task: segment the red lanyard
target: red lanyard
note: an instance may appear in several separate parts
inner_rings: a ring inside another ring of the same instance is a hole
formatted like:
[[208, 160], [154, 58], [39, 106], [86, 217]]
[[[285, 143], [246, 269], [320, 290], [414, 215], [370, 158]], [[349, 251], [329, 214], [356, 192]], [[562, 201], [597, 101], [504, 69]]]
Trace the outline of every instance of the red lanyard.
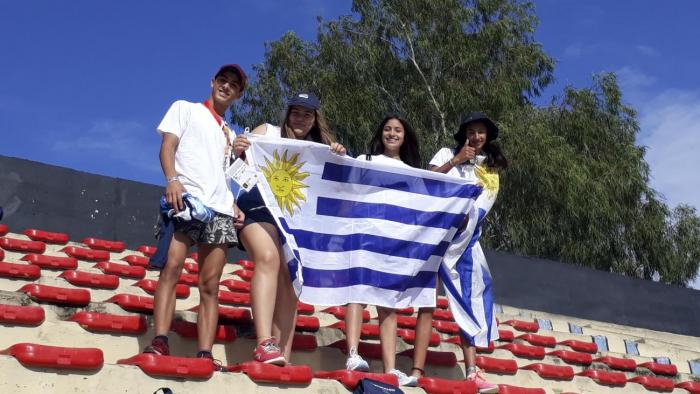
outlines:
[[202, 103], [210, 112], [216, 121], [218, 125], [222, 128], [222, 132], [223, 132], [226, 139], [226, 147], [224, 152], [225, 156], [224, 169], [226, 169], [229, 157], [231, 145], [230, 137], [229, 133], [230, 129], [228, 127], [223, 121], [222, 117], [216, 113], [211, 104], [208, 100]]

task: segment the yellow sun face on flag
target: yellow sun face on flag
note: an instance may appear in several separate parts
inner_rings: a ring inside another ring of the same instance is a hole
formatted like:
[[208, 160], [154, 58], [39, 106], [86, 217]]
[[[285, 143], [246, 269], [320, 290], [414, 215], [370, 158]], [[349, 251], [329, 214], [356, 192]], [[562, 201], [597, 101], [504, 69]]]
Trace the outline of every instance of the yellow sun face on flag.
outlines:
[[499, 175], [497, 171], [484, 166], [476, 166], [475, 171], [476, 175], [478, 179], [478, 183], [482, 186], [487, 193], [490, 198], [499, 191]]
[[281, 210], [286, 210], [293, 216], [295, 206], [300, 208], [300, 201], [305, 201], [306, 199], [301, 189], [308, 187], [301, 182], [304, 179], [309, 176], [309, 173], [299, 171], [304, 163], [297, 163], [299, 154], [295, 154], [289, 157], [286, 149], [280, 158], [279, 152], [276, 149], [273, 153], [273, 161], [271, 162], [266, 158], [267, 167], [260, 167], [272, 191]]

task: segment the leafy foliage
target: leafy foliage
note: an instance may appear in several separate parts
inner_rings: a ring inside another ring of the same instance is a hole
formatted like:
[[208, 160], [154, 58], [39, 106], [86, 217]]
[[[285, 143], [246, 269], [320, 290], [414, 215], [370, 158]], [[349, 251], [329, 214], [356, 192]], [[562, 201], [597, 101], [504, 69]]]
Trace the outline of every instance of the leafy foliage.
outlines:
[[304, 41], [291, 32], [266, 45], [265, 63], [254, 66], [255, 79], [234, 111], [233, 122], [252, 127], [264, 122], [279, 123], [286, 99], [296, 92], [309, 89], [321, 98], [323, 112], [340, 141], [356, 154], [365, 152], [374, 129], [387, 112], [398, 112], [410, 121], [419, 136], [422, 157], [426, 163], [441, 146], [453, 146], [452, 133], [457, 129], [461, 114], [479, 109], [497, 120], [502, 130], [501, 143], [512, 164], [502, 176], [501, 196], [487, 220], [490, 224], [482, 238], [487, 247], [527, 255], [556, 259], [648, 279], [658, 278], [666, 283], [685, 284], [694, 277], [700, 262], [700, 222], [693, 208], [682, 205], [671, 211], [649, 184], [649, 168], [644, 159], [644, 148], [634, 142], [639, 129], [634, 110], [622, 102], [622, 95], [613, 73], [596, 76], [590, 88], [568, 88], [547, 107], [535, 107], [530, 100], [552, 81], [554, 62], [533, 38], [537, 22], [531, 2], [515, 0], [354, 0], [351, 15], [319, 23], [316, 41]]

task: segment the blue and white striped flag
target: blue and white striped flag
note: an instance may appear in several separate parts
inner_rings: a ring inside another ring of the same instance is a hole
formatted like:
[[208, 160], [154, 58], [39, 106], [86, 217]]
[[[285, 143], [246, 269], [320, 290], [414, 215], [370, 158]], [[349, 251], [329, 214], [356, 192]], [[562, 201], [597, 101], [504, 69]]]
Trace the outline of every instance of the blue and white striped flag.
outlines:
[[306, 141], [252, 135], [249, 156], [252, 166], [262, 174], [259, 187], [266, 204], [277, 221], [293, 283], [302, 301], [317, 305], [342, 305], [352, 302], [399, 308], [410, 306], [430, 307], [435, 305], [437, 271], [448, 246], [482, 189], [473, 182], [423, 170], [395, 167], [331, 154], [328, 146]]

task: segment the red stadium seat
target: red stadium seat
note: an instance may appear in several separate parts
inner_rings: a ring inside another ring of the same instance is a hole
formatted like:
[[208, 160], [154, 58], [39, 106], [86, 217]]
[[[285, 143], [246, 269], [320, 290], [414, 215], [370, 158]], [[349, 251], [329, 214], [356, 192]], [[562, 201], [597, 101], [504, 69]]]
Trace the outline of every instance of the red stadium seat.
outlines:
[[313, 351], [318, 347], [317, 340], [315, 335], [307, 334], [302, 334], [296, 333], [293, 338], [292, 349], [296, 351]]
[[107, 251], [101, 250], [95, 250], [84, 248], [77, 247], [73, 246], [67, 246], [60, 250], [69, 256], [80, 260], [89, 261], [102, 261], [109, 260], [111, 254]]
[[674, 380], [667, 378], [663, 378], [648, 376], [637, 376], [627, 380], [628, 382], [632, 382], [640, 384], [648, 390], [658, 391], [665, 392], [670, 392], [674, 390]]
[[27, 284], [18, 290], [18, 291], [26, 293], [33, 299], [37, 301], [45, 302], [62, 305], [79, 306], [84, 306], [90, 304], [90, 291], [83, 289], [71, 289], [51, 286], [40, 284]]
[[0, 236], [2, 236], [6, 235], [9, 231], [9, 229], [7, 225], [5, 224], [0, 224]]
[[475, 383], [465, 380], [452, 380], [436, 378], [429, 378], [423, 377], [418, 379], [418, 386], [424, 390], [429, 394], [477, 394], [477, 388]]
[[672, 364], [662, 364], [654, 362], [647, 362], [637, 365], [648, 369], [655, 374], [659, 375], [676, 376], [678, 373], [677, 367]]
[[314, 316], [297, 316], [296, 321], [296, 330], [301, 331], [314, 332], [319, 330], [320, 326], [320, 322], [318, 318]]
[[407, 315], [409, 316], [414, 314], [415, 311], [413, 307], [409, 307], [405, 308], [397, 309], [396, 311], [398, 314]]
[[189, 273], [192, 274], [198, 274], [199, 272], [199, 266], [197, 263], [189, 262], [185, 262], [184, 265], [185, 270]]
[[[248, 324], [252, 323], [252, 317], [251, 313], [249, 309], [229, 307], [219, 306], [219, 320], [225, 322], [230, 322], [244, 324]], [[197, 312], [200, 306], [196, 306], [188, 310], [192, 311]]]
[[187, 257], [192, 259], [196, 261], [200, 261], [199, 260], [198, 256], [199, 257], [197, 252], [191, 252]]
[[20, 363], [26, 367], [35, 368], [44, 368], [74, 370], [96, 370], [102, 368], [104, 361], [103, 353], [100, 349], [94, 348], [84, 348], [62, 347], [44, 345], [28, 343], [19, 343], [1, 351], [0, 354], [10, 355], [16, 358]]
[[[380, 334], [379, 325], [377, 324], [361, 324], [361, 339], [378, 339]], [[339, 329], [346, 333], [346, 325], [344, 321], [338, 321], [329, 327]]]
[[211, 360], [206, 358], [197, 358], [166, 356], [142, 353], [134, 356], [130, 358], [118, 360], [117, 364], [132, 365], [137, 366], [145, 373], [152, 376], [177, 378], [196, 379], [209, 379], [213, 373], [213, 365]]
[[433, 318], [439, 320], [443, 320], [452, 322], [454, 321], [454, 317], [451, 311], [439, 308], [434, 310], [433, 314]]
[[101, 313], [82, 311], [78, 311], [67, 320], [75, 322], [88, 331], [127, 334], [132, 334], [136, 335], [145, 333], [147, 329], [147, 323], [145, 317], [141, 315], [134, 315], [124, 316]]
[[28, 253], [36, 253], [41, 254], [45, 252], [46, 246], [44, 242], [38, 241], [24, 240], [5, 237], [0, 237], [0, 247], [6, 250], [17, 252]]
[[0, 323], [14, 325], [38, 326], [45, 320], [45, 313], [42, 307], [38, 306], [30, 306], [12, 305], [0, 304]]
[[530, 343], [531, 345], [538, 346], [554, 348], [556, 345], [556, 339], [551, 336], [538, 335], [536, 334], [528, 333], [517, 336], [519, 337], [516, 338], [524, 340]]
[[685, 382], [677, 383], [675, 387], [684, 389], [690, 393], [691, 394], [700, 394], [700, 382], [692, 381], [687, 381]]
[[98, 250], [102, 250], [119, 253], [124, 251], [126, 247], [125, 243], [121, 241], [112, 241], [89, 237], [82, 240], [82, 243], [92, 249]]
[[[362, 357], [370, 359], [382, 359], [382, 354], [381, 345], [378, 343], [370, 343], [361, 341], [358, 345], [357, 351]], [[347, 343], [345, 340], [339, 340], [329, 345], [329, 347], [337, 348], [346, 355], [348, 352]]]
[[[410, 344], [414, 344], [416, 337], [415, 330], [410, 329], [398, 328], [397, 331], [397, 335], [402, 338], [405, 342]], [[439, 334], [435, 332], [431, 332], [429, 342], [429, 346], [439, 346], [441, 339]]]
[[118, 294], [105, 301], [106, 302], [114, 303], [118, 305], [123, 309], [129, 311], [136, 312], [153, 313], [153, 298], [145, 296], [138, 296], [130, 294]]
[[119, 285], [119, 279], [117, 276], [108, 274], [99, 274], [73, 270], [63, 271], [59, 276], [71, 284], [75, 286], [97, 288], [115, 290]]
[[94, 266], [102, 271], [107, 274], [116, 275], [122, 277], [134, 279], [141, 279], [145, 277], [146, 271], [143, 267], [138, 266], [134, 266], [105, 261], [103, 261], [98, 263]]
[[[175, 320], [171, 326], [171, 330], [177, 333], [184, 338], [196, 339], [198, 335], [197, 324], [181, 320]], [[237, 333], [235, 327], [228, 325], [218, 325], [215, 334], [215, 339], [217, 342], [228, 343], [235, 341], [237, 337]]]
[[584, 376], [588, 377], [593, 380], [597, 383], [601, 385], [618, 386], [622, 387], [626, 385], [627, 380], [625, 374], [620, 372], [611, 372], [602, 370], [592, 369], [588, 369], [576, 374], [579, 376]]
[[500, 324], [509, 325], [515, 329], [519, 331], [530, 332], [537, 332], [539, 329], [539, 324], [535, 321], [523, 321], [514, 319], [512, 320], [505, 321]]
[[153, 256], [156, 252], [156, 247], [152, 246], [142, 245], [137, 247], [137, 251], [140, 252], [149, 257]]
[[[158, 281], [151, 279], [141, 279], [132, 285], [140, 288], [149, 294], [154, 296], [156, 289]], [[175, 289], [175, 293], [177, 298], [184, 299], [189, 297], [190, 293], [190, 289], [188, 286], [180, 284], [176, 284]]]
[[[493, 341], [490, 341], [487, 347], [481, 347], [477, 346], [476, 348], [476, 352], [479, 353], [486, 353], [488, 354], [493, 353], [496, 347]], [[457, 344], [460, 344], [459, 340], [458, 342], [454, 342]], [[459, 339], [459, 336], [455, 338]]]
[[512, 331], [499, 329], [498, 331], [499, 335], [499, 341], [508, 342], [512, 342], [514, 339], [514, 334]]
[[[441, 351], [436, 351], [428, 350], [426, 360], [426, 364], [438, 366], [452, 367], [457, 365], [457, 358], [454, 352], [448, 351], [445, 352]], [[413, 359], [414, 353], [414, 349], [408, 349], [404, 351], [397, 354], [408, 357]]]
[[[336, 306], [330, 307], [321, 311], [327, 313], [332, 314], [339, 320], [344, 320], [346, 313], [346, 307], [342, 306]], [[364, 310], [362, 314], [363, 318], [362, 317], [363, 322], [368, 322], [370, 319], [370, 315], [368, 310]]]
[[27, 280], [34, 280], [38, 279], [41, 275], [41, 270], [39, 266], [28, 264], [20, 264], [16, 263], [0, 262], [0, 277], [13, 278]]
[[[397, 315], [397, 323], [398, 327], [403, 328], [415, 329], [416, 327], [417, 322], [417, 318], [413, 316], [409, 316]], [[432, 322], [435, 323], [435, 321]]]
[[584, 352], [593, 354], [597, 353], [598, 349], [597, 345], [593, 342], [589, 342], [574, 340], [566, 340], [558, 343], [561, 345], [569, 346], [573, 350], [580, 352]]
[[4, 251], [1, 247], [0, 250], [0, 261], [2, 261], [4, 259], [5, 255]]
[[508, 343], [495, 348], [501, 349], [505, 349], [511, 351], [515, 356], [523, 358], [536, 359], [543, 359], [545, 355], [545, 350], [543, 347], [526, 345], [522, 344], [512, 343]]
[[222, 291], [223, 290], [218, 292], [219, 303], [234, 305], [251, 306], [250, 293]]
[[[69, 236], [65, 233], [44, 231], [36, 229], [27, 229], [22, 233], [32, 240], [37, 241], [41, 241], [46, 243], [55, 244], [66, 244], [69, 240]], [[5, 235], [3, 234], [0, 233], [0, 235]]]
[[179, 278], [178, 283], [183, 284], [189, 286], [197, 287], [198, 286], [198, 282], [199, 276], [194, 274], [182, 273]]
[[314, 377], [322, 379], [330, 379], [339, 381], [342, 384], [349, 390], [354, 390], [360, 380], [366, 378], [378, 381], [392, 385], [398, 386], [398, 378], [392, 374], [381, 374], [360, 372], [356, 371], [340, 370], [336, 370], [334, 371], [317, 371], [314, 373]]
[[591, 354], [587, 353], [570, 351], [566, 350], [556, 350], [546, 354], [557, 357], [569, 364], [588, 365], [592, 364], [592, 358]]
[[248, 282], [250, 282], [252, 279], [254, 271], [245, 269], [240, 269], [232, 273], [236, 275], [242, 279]]
[[449, 302], [447, 298], [443, 297], [438, 297], [437, 300], [436, 304], [437, 308], [446, 309], [450, 308], [449, 307]]
[[30, 253], [32, 254], [27, 254], [20, 259], [42, 268], [62, 270], [68, 270], [77, 269], [78, 265], [77, 259], [72, 257], [46, 256], [48, 255]]
[[635, 360], [631, 359], [620, 358], [611, 356], [605, 356], [594, 359], [593, 361], [603, 363], [613, 369], [625, 371], [635, 371], [637, 366]]
[[437, 331], [448, 334], [459, 334], [460, 330], [458, 324], [454, 322], [439, 320], [433, 320], [432, 325]]
[[518, 366], [515, 360], [511, 359], [502, 359], [484, 356], [476, 356], [476, 362], [477, 366], [488, 373], [507, 374], [513, 375], [517, 373]]
[[148, 257], [141, 256], [135, 255], [129, 255], [124, 257], [123, 256], [122, 260], [133, 266], [138, 266], [146, 268], [149, 267], [150, 262]]
[[310, 384], [313, 377], [312, 371], [310, 367], [305, 365], [288, 365], [283, 367], [257, 362], [250, 361], [227, 367], [229, 372], [241, 372], [246, 374], [252, 380], [259, 383], [271, 383], [289, 385], [306, 385]]
[[528, 388], [516, 386], [511, 385], [499, 384], [499, 389], [498, 393], [501, 394], [545, 394], [546, 392], [543, 388]]
[[250, 290], [250, 283], [248, 282], [231, 279], [227, 279], [220, 282], [220, 285], [226, 286], [229, 290], [239, 292], [249, 292]]
[[254, 270], [255, 264], [253, 261], [241, 259], [241, 260], [236, 261], [234, 264], [236, 264], [240, 266], [245, 269], [250, 270]]
[[574, 370], [569, 366], [565, 366], [553, 365], [542, 363], [536, 363], [521, 367], [521, 369], [535, 371], [540, 377], [548, 379], [565, 380], [573, 380], [574, 376]]
[[301, 302], [297, 302], [297, 313], [304, 315], [313, 315], [315, 311], [315, 307], [312, 305]]

